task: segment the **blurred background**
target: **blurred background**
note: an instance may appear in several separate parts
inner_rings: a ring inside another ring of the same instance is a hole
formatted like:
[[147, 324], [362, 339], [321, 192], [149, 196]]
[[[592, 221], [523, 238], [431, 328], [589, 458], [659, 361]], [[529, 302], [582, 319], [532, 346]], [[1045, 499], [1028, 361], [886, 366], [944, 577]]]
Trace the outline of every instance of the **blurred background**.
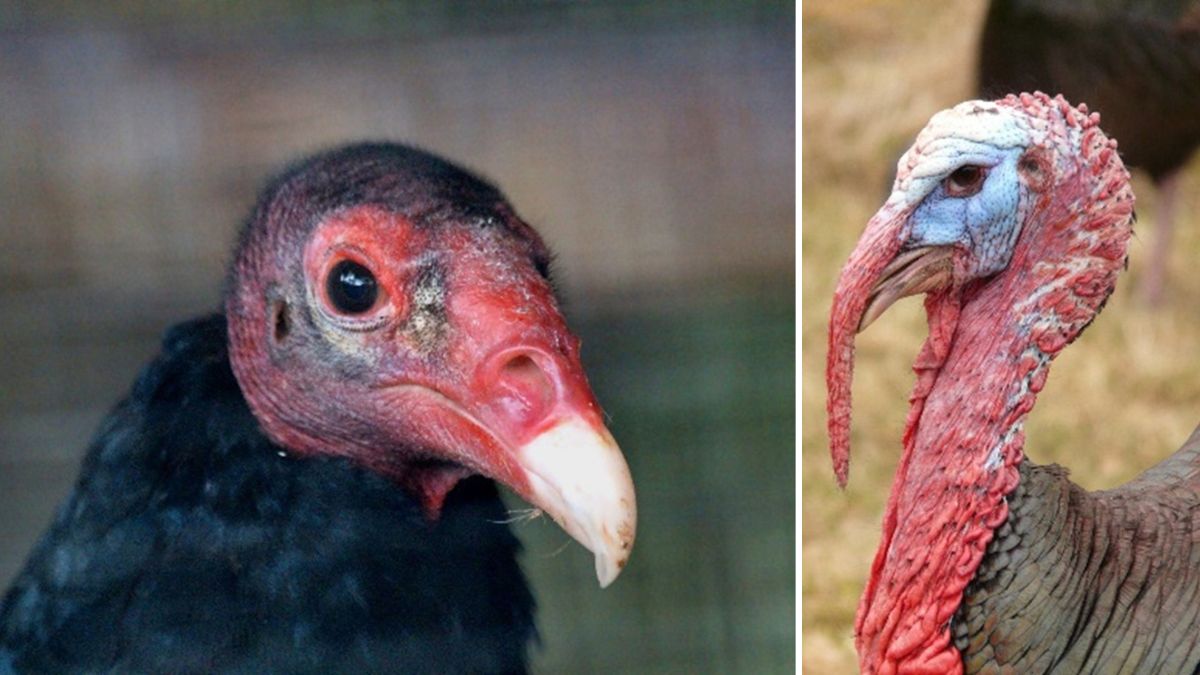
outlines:
[[5, 586], [73, 481], [83, 450], [103, 415], [126, 391], [170, 324], [217, 308], [224, 269], [236, 230], [268, 175], [309, 151], [352, 140], [381, 137], [411, 142], [460, 162], [493, 179], [557, 252], [557, 273], [571, 323], [583, 339], [585, 365], [634, 473], [639, 495], [639, 541], [630, 565], [612, 589], [598, 590], [588, 555], [545, 519], [515, 526], [527, 546], [523, 561], [539, 599], [542, 646], [533, 659], [538, 672], [789, 672], [794, 668], [795, 204], [794, 10], [789, 2], [438, 2], [383, 4], [356, 2], [157, 3], [134, 0], [120, 3], [0, 4], [0, 579]]
[[[825, 429], [825, 345], [829, 307], [836, 277], [871, 215], [888, 196], [897, 159], [935, 112], [976, 96], [975, 72], [979, 40], [988, 6], [984, 0], [958, 2], [858, 0], [807, 0], [802, 11], [803, 106], [802, 317], [803, 669], [812, 673], [856, 673], [852, 622], [879, 538], [883, 510], [899, 456], [914, 359], [927, 331], [920, 299], [901, 300], [857, 339], [851, 477], [845, 492], [835, 488]], [[1162, 306], [1152, 309], [1132, 292], [1146, 275], [1146, 261], [1155, 230], [1159, 192], [1143, 172], [1133, 171], [1138, 219], [1130, 249], [1130, 266], [1103, 314], [1057, 361], [1026, 427], [1026, 454], [1037, 463], [1057, 462], [1069, 468], [1073, 479], [1090, 490], [1117, 486], [1176, 450], [1200, 420], [1200, 361], [1195, 356], [1200, 334], [1200, 276], [1193, 273], [1195, 252], [1200, 249], [1200, 168], [1194, 156], [1179, 178], [1176, 234], [1167, 263], [1168, 282]], [[1153, 9], [1152, 3], [1096, 3], [1056, 3], [1099, 11], [1106, 6]], [[1190, 3], [1192, 22], [1200, 15], [1196, 3]]]

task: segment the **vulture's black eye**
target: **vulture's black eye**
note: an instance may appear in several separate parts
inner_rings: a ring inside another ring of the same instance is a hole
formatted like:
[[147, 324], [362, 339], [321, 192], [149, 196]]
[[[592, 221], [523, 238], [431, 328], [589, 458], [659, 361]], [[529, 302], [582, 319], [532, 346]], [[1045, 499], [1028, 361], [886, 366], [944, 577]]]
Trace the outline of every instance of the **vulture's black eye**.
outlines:
[[349, 260], [343, 260], [332, 268], [327, 279], [327, 294], [334, 307], [345, 314], [361, 314], [371, 309], [375, 304], [378, 294], [378, 287], [375, 277], [366, 267]]

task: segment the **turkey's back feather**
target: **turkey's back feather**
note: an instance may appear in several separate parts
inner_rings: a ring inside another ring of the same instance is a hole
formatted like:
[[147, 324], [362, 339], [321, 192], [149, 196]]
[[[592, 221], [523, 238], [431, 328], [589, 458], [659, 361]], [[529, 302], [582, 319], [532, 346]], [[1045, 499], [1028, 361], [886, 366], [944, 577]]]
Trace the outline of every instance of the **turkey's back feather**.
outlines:
[[965, 673], [996, 672], [1003, 667], [1027, 673], [1200, 672], [1200, 527], [1200, 432], [1198, 428], [1178, 452], [1118, 489], [1090, 493], [1071, 482], [1063, 468], [1022, 462], [1020, 484], [1009, 497], [1010, 517], [996, 531], [951, 625], [956, 645], [963, 655]]
[[0, 667], [7, 659], [18, 672], [523, 672], [527, 646], [534, 637], [532, 600], [516, 560], [519, 543], [502, 523], [506, 514], [493, 482], [468, 479], [452, 492], [437, 523], [427, 522], [417, 504], [391, 482], [340, 459], [292, 457], [265, 437], [246, 405], [227, 361], [224, 317], [216, 316], [176, 326], [166, 337], [162, 354], [142, 373], [128, 398], [107, 418], [87, 454], [78, 483], [0, 605]]

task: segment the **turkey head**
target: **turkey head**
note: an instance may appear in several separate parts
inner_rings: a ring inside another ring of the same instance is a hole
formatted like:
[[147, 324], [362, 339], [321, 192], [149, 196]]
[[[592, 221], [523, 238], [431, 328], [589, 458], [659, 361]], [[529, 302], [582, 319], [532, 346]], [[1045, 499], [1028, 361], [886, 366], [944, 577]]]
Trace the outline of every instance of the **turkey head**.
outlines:
[[477, 473], [498, 480], [547, 514], [594, 554], [600, 585], [609, 585], [628, 560], [635, 535], [636, 508], [631, 476], [621, 453], [605, 425], [579, 360], [579, 340], [567, 329], [548, 279], [548, 253], [542, 241], [492, 185], [431, 155], [397, 144], [358, 145], [314, 157], [284, 173], [264, 192], [243, 233], [232, 270], [226, 299], [232, 367], [254, 414], [273, 441], [302, 456], [342, 456], [389, 477], [419, 499], [430, 519], [436, 519], [446, 495], [461, 478]]
[[1024, 445], [1024, 421], [1044, 385], [1051, 360], [1085, 328], [1104, 304], [1125, 261], [1134, 205], [1128, 174], [1095, 114], [1042, 94], [1022, 94], [993, 102], [970, 101], [935, 115], [900, 162], [892, 195], [869, 223], [839, 278], [832, 307], [827, 368], [829, 432], [836, 477], [844, 485], [849, 467], [850, 390], [854, 337], [900, 297], [924, 293], [930, 333], [913, 365], [917, 377], [910, 399], [901, 455], [884, 517], [882, 537], [858, 611], [856, 640], [863, 672], [961, 672], [961, 657], [950, 643], [950, 623], [996, 529], [1009, 517], [1007, 498], [1017, 486]]
[[[961, 325], [997, 325], [1003, 316], [1010, 317], [1015, 340], [1037, 342], [1036, 362], [1021, 366], [1028, 373], [1042, 368], [1092, 320], [1114, 288], [1116, 277], [1124, 266], [1133, 210], [1133, 196], [1115, 144], [1100, 131], [1098, 114], [1071, 107], [1065, 100], [1039, 93], [1015, 95], [995, 102], [969, 101], [935, 115], [900, 161], [892, 195], [872, 218], [839, 277], [831, 313], [827, 367], [829, 430], [836, 477], [844, 486], [849, 468], [850, 391], [855, 337], [901, 297], [925, 293], [931, 333], [913, 367], [920, 378], [913, 399], [919, 401], [954, 344], [956, 332]], [[968, 316], [959, 315], [970, 304]]]

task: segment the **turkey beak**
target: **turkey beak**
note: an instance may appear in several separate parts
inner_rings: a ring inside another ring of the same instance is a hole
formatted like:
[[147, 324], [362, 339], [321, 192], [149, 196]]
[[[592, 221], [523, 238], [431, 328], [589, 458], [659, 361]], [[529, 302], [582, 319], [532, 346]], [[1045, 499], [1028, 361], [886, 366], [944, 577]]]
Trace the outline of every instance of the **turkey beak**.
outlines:
[[839, 485], [844, 487], [848, 479], [851, 396], [855, 337], [901, 297], [943, 288], [952, 281], [953, 249], [949, 247], [922, 247], [902, 250], [908, 231], [908, 220], [914, 206], [899, 199], [891, 200], [872, 217], [852, 254], [840, 274], [831, 309], [826, 373], [828, 426], [832, 460]]
[[900, 252], [883, 270], [868, 295], [866, 307], [858, 323], [857, 332], [861, 332], [900, 298], [944, 288], [951, 283], [953, 267], [953, 248], [946, 246], [925, 246]]
[[596, 573], [601, 587], [607, 587], [623, 569], [631, 553], [636, 527], [636, 503], [631, 475], [621, 452], [612, 436], [605, 427], [576, 416], [561, 421], [540, 433], [517, 451], [517, 461], [526, 472], [530, 491], [529, 500], [542, 509], [565, 531], [594, 554]]

